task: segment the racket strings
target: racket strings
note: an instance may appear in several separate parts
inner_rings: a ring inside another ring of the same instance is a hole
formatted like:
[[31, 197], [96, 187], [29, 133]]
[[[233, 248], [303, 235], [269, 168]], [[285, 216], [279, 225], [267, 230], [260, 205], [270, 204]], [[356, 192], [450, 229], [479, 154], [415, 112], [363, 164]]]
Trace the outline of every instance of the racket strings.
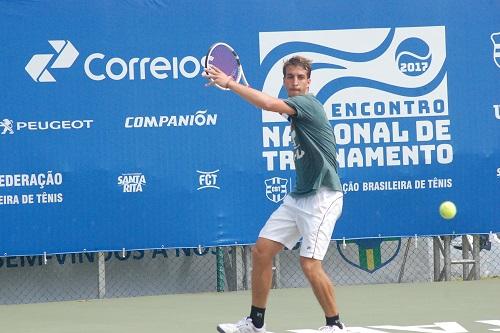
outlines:
[[224, 44], [219, 44], [214, 47], [207, 58], [208, 60], [208, 64], [217, 67], [227, 75], [232, 77], [235, 81], [239, 80], [240, 72], [240, 65], [237, 56], [234, 51]]

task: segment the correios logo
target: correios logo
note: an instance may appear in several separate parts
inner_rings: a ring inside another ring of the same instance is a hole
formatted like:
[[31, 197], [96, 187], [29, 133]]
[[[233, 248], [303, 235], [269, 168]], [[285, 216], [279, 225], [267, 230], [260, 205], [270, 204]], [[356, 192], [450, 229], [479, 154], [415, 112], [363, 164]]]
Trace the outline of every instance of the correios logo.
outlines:
[[[83, 69], [86, 76], [93, 81], [102, 81], [108, 79], [116, 81], [121, 80], [136, 80], [157, 79], [161, 80], [170, 78], [173, 79], [186, 78], [191, 79], [197, 77], [203, 69], [204, 57], [198, 59], [194, 56], [190, 55], [180, 58], [175, 56], [167, 58], [162, 56], [154, 57], [137, 57], [123, 58], [115, 55], [109, 56], [102, 52], [94, 52], [85, 57], [83, 64]], [[68, 68], [72, 66], [79, 54], [79, 53], [70, 41], [66, 40], [50, 40], [49, 42], [57, 53], [57, 58], [51, 65], [50, 63], [55, 54], [35, 54], [24, 68], [35, 82], [56, 82], [54, 76], [50, 73], [48, 69], [57, 68]]]
[[48, 66], [55, 54], [35, 54], [28, 63], [25, 68], [27, 72], [35, 82], [57, 82], [53, 75], [49, 72], [48, 68], [57, 69], [67, 68], [71, 67], [77, 58], [79, 53], [69, 40], [49, 40], [50, 44], [57, 53], [57, 56], [50, 66]]
[[112, 80], [120, 80], [124, 79], [133, 80], [139, 79], [144, 80], [148, 78], [165, 79], [170, 77], [174, 79], [179, 79], [179, 75], [189, 79], [197, 77], [201, 71], [203, 60], [199, 60], [193, 56], [187, 56], [181, 59], [174, 57], [170, 60], [164, 57], [157, 57], [153, 58], [147, 57], [141, 58], [137, 57], [133, 57], [127, 60], [117, 57], [112, 57], [108, 59], [104, 53], [93, 53], [86, 58], [84, 65], [84, 71], [89, 78], [95, 81], [100, 81], [108, 78]]

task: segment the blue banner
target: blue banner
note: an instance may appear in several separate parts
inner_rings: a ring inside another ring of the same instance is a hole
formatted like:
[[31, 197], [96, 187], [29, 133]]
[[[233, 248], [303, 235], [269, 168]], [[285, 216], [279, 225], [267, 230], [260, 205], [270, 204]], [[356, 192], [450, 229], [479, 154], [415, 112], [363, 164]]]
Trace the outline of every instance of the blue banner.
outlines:
[[[294, 187], [294, 168], [288, 123], [278, 115], [251, 106], [230, 92], [206, 87], [202, 72], [208, 46], [222, 40], [237, 50], [250, 85], [274, 96], [287, 97], [282, 85], [282, 62], [294, 53], [313, 59], [311, 90], [324, 105], [336, 135], [341, 178], [345, 192], [344, 209], [334, 233], [334, 239], [500, 232], [500, 30], [498, 2], [464, 3], [425, 1], [380, 4], [362, 0], [353, 5], [348, 1], [313, 2], [221, 1], [208, 8], [194, 1], [0, 1], [1, 56], [0, 167], [0, 256], [69, 252], [198, 247], [253, 243], [262, 225]], [[459, 211], [454, 219], [444, 220], [437, 211], [441, 201], [452, 200]]]

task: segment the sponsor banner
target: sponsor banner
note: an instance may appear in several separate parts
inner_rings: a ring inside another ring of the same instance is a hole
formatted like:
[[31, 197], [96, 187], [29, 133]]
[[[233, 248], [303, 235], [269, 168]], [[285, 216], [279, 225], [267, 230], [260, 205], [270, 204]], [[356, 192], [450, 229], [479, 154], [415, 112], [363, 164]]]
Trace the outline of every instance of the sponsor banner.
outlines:
[[197, 190], [210, 189], [215, 189], [219, 190], [222, 188], [217, 184], [219, 183], [218, 179], [219, 175], [219, 169], [212, 171], [203, 171], [197, 170], [199, 183]]
[[90, 129], [93, 124], [93, 120], [62, 120], [40, 121], [15, 121], [10, 119], [4, 118], [0, 123], [0, 128], [3, 128], [1, 135], [8, 134], [14, 134], [15, 132], [38, 131], [50, 131], [67, 130]]
[[123, 174], [118, 177], [118, 184], [122, 189], [124, 193], [126, 193], [143, 192], [143, 188], [146, 184], [146, 180], [145, 176], [141, 173], [125, 173], [127, 174]]
[[[0, 25], [4, 50], [1, 64], [0, 148], [3, 158], [0, 168], [0, 205], [3, 231], [0, 235], [0, 253], [7, 256], [81, 251], [212, 246], [254, 243], [262, 225], [295, 186], [294, 161], [305, 153], [297, 147], [287, 119], [249, 104], [231, 92], [209, 88], [202, 74], [207, 48], [218, 40], [232, 45], [238, 53], [250, 86], [276, 97], [287, 98], [282, 85], [282, 61], [298, 53], [313, 59], [311, 90], [323, 104], [337, 141], [339, 169], [345, 195], [343, 214], [334, 231], [334, 239], [397, 239], [403, 236], [498, 232], [500, 169], [499, 30], [496, 4], [472, 4], [443, 8], [428, 0], [419, 1], [419, 10], [408, 10], [407, 4], [391, 4], [382, 9], [368, 0], [361, 0], [356, 8], [339, 1], [304, 8], [279, 18], [280, 5], [261, 1], [244, 4], [226, 1], [215, 4], [218, 12], [245, 12], [245, 16], [226, 17], [214, 34], [199, 33], [214, 23], [193, 0], [181, 4], [159, 1], [163, 6], [130, 4], [113, 6], [113, 15], [97, 0], [79, 2], [54, 1], [48, 4], [7, 2], [0, 3]], [[370, 272], [391, 259], [377, 256], [378, 244], [347, 243], [346, 260]], [[453, 200], [459, 211], [454, 219], [446, 222], [437, 214], [440, 202]], [[149, 18], [141, 25], [124, 24], [137, 16]], [[290, 1], [291, 9], [302, 4]]]
[[39, 205], [63, 203], [63, 193], [57, 191], [58, 188], [63, 185], [63, 174], [59, 172], [48, 171], [43, 173], [29, 174], [0, 174], [0, 189], [3, 193], [0, 196], [0, 206], [9, 205]]

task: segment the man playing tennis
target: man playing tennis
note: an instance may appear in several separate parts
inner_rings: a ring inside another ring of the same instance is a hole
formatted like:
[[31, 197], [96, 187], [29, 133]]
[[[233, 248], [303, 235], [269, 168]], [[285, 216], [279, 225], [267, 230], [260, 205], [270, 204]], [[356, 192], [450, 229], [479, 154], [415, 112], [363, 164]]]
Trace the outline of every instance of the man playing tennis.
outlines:
[[273, 259], [285, 246], [290, 249], [302, 238], [300, 253], [300, 264], [325, 314], [327, 324], [319, 329], [323, 332], [347, 331], [339, 318], [332, 282], [323, 269], [322, 262], [328, 248], [335, 224], [342, 211], [343, 197], [339, 177], [337, 173], [336, 146], [333, 131], [322, 105], [313, 95], [308, 93], [311, 81], [311, 60], [295, 55], [283, 64], [283, 82], [289, 97], [283, 100], [268, 95], [262, 92], [236, 82], [216, 67], [208, 67], [203, 75], [212, 81], [208, 85], [216, 84], [237, 94], [245, 100], [259, 108], [289, 116], [291, 123], [291, 137], [293, 145], [296, 171], [296, 182], [294, 191], [287, 195], [282, 204], [270, 217], [260, 233], [256, 244], [252, 249], [252, 304], [249, 317], [244, 318], [236, 324], [219, 324], [217, 330], [222, 333], [265, 333], [264, 316], [272, 279], [272, 267]]

